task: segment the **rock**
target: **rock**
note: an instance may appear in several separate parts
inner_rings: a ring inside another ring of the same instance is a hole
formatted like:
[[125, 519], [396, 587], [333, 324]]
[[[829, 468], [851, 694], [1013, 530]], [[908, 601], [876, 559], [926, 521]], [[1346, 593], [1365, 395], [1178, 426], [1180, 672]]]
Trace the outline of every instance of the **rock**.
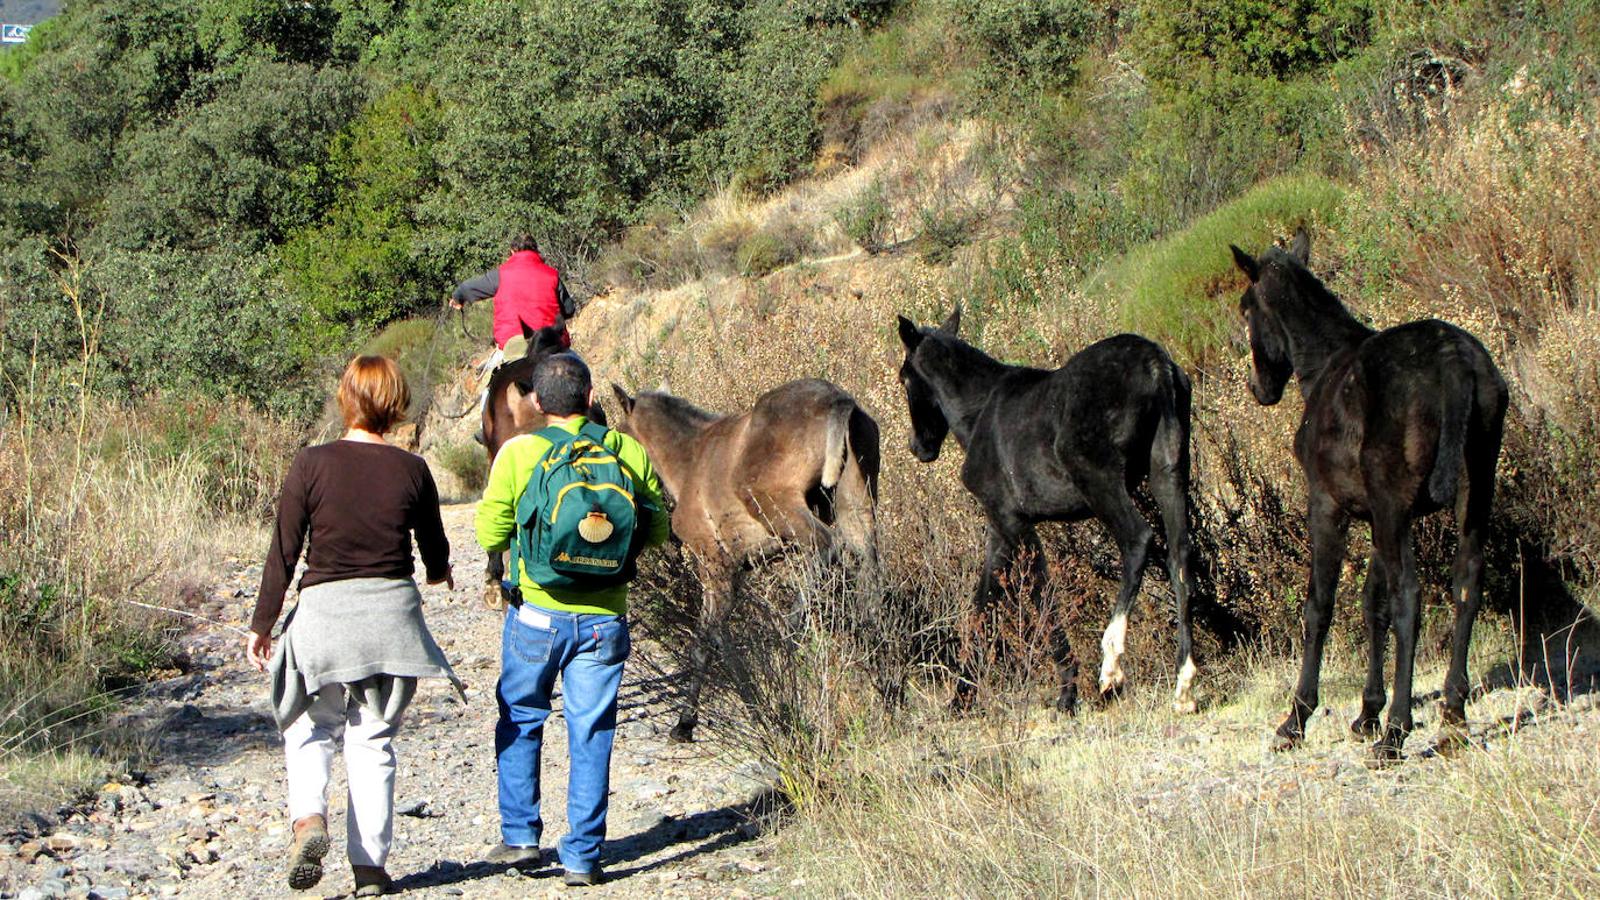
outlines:
[[122, 887], [92, 887], [88, 893], [88, 900], [129, 900], [130, 892], [128, 888]]
[[63, 898], [67, 896], [69, 887], [63, 879], [57, 878], [50, 878], [42, 881], [37, 886], [44, 896], [48, 898]]
[[629, 782], [627, 789], [636, 799], [642, 802], [647, 802], [663, 798], [672, 793], [673, 789], [659, 782], [635, 779]]
[[22, 889], [17, 896], [18, 900], [49, 900], [49, 895], [44, 892], [41, 888], [31, 886]]
[[399, 815], [417, 818], [434, 818], [443, 817], [443, 813], [432, 808], [428, 799], [421, 799], [402, 806], [396, 810]]
[[638, 831], [643, 832], [649, 831], [664, 825], [671, 818], [662, 811], [656, 808], [643, 808], [634, 815], [634, 821]]
[[188, 846], [185, 851], [188, 858], [201, 865], [206, 865], [217, 862], [220, 858], [220, 853], [214, 844], [199, 841], [195, 841]]

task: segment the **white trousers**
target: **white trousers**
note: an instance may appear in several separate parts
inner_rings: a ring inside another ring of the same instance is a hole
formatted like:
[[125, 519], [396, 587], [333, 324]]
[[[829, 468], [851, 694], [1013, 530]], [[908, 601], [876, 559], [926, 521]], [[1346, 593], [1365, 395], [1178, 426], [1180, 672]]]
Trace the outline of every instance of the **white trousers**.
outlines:
[[290, 823], [312, 815], [327, 816], [327, 791], [336, 741], [342, 734], [348, 781], [347, 854], [351, 865], [384, 866], [392, 838], [396, 761], [392, 740], [399, 725], [384, 722], [365, 708], [340, 685], [330, 685], [317, 693], [310, 708], [292, 723], [284, 733]]

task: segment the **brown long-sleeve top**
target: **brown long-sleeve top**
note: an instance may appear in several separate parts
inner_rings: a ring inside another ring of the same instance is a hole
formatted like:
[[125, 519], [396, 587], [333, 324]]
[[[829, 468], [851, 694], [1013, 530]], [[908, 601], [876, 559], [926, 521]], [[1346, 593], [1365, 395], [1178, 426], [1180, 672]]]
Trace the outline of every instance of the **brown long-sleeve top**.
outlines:
[[301, 450], [292, 463], [282, 489], [276, 523], [250, 628], [258, 634], [269, 635], [282, 609], [284, 597], [306, 539], [306, 569], [299, 587], [358, 577], [409, 577], [414, 574], [412, 532], [430, 581], [442, 579], [448, 571], [449, 547], [441, 521], [437, 488], [422, 458], [390, 445], [338, 440]]

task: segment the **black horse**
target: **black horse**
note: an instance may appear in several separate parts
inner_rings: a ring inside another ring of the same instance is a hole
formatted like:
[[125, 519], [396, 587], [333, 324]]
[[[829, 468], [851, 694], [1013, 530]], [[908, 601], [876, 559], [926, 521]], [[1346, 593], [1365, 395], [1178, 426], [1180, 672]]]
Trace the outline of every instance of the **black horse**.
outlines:
[[[527, 396], [530, 391], [534, 372], [542, 360], [565, 349], [562, 338], [566, 325], [558, 324], [533, 331], [524, 326], [524, 334], [529, 346], [525, 357], [499, 365], [491, 375], [481, 415], [483, 440], [488, 456], [488, 465], [491, 470], [501, 447], [513, 437], [543, 429], [546, 419], [534, 409]], [[490, 554], [486, 563], [485, 602], [494, 607], [502, 602], [501, 583], [506, 573], [503, 554]], [[608, 424], [603, 408], [597, 403], [592, 403], [587, 414], [588, 419], [601, 425]]]
[[1472, 624], [1482, 602], [1483, 548], [1508, 396], [1505, 381], [1480, 342], [1459, 327], [1437, 320], [1417, 321], [1377, 332], [1356, 320], [1308, 269], [1309, 237], [1301, 228], [1288, 251], [1272, 247], [1259, 259], [1231, 246], [1236, 264], [1250, 279], [1239, 305], [1248, 325], [1253, 362], [1250, 389], [1261, 405], [1277, 404], [1291, 375], [1298, 377], [1305, 406], [1293, 449], [1307, 477], [1312, 554], [1309, 598], [1304, 609], [1304, 659], [1290, 714], [1277, 730], [1276, 749], [1290, 749], [1303, 739], [1305, 722], [1317, 705], [1319, 671], [1351, 518], [1371, 524], [1373, 552], [1368, 569], [1364, 602], [1369, 658], [1361, 711], [1350, 727], [1360, 736], [1379, 736], [1378, 714], [1385, 704], [1383, 674], [1387, 635], [1392, 623], [1396, 649], [1393, 702], [1373, 754], [1382, 761], [1396, 759], [1412, 726], [1413, 667], [1420, 615], [1411, 520], [1444, 508], [1453, 508], [1459, 533], [1452, 588], [1455, 625], [1442, 703], [1440, 751], [1465, 744], [1466, 662]]
[[[1103, 657], [1099, 685], [1102, 697], [1115, 693], [1126, 679], [1120, 664], [1128, 616], [1153, 546], [1153, 531], [1130, 494], [1145, 479], [1165, 521], [1170, 577], [1178, 605], [1178, 671], [1174, 707], [1181, 712], [1195, 711], [1189, 600], [1192, 584], [1187, 510], [1191, 389], [1189, 379], [1160, 346], [1139, 336], [1123, 334], [1091, 344], [1054, 372], [1000, 363], [958, 338], [959, 308], [937, 329], [924, 329], [901, 316], [897, 327], [907, 353], [900, 371], [914, 429], [910, 449], [923, 463], [935, 460], [950, 431], [966, 452], [962, 482], [984, 507], [989, 524], [987, 557], [974, 600], [981, 615], [989, 613], [1020, 550], [1035, 561], [1034, 588], [1042, 584], [1043, 567], [1035, 527], [1038, 522], [1100, 519], [1113, 534], [1122, 555], [1122, 586], [1102, 641]], [[1076, 705], [1076, 660], [1059, 627], [1052, 648], [1061, 681], [1056, 707], [1068, 712]], [[968, 703], [974, 687], [969, 664], [958, 682], [957, 704]]]

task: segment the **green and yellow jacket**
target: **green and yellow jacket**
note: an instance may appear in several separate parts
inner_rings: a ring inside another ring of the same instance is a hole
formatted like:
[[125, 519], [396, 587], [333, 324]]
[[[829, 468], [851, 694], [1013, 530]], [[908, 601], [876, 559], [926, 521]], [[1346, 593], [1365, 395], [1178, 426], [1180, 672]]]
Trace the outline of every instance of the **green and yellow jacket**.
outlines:
[[[489, 554], [507, 551], [516, 529], [515, 509], [536, 467], [552, 444], [537, 434], [517, 436], [504, 444], [497, 455], [475, 518], [477, 541]], [[646, 546], [656, 546], [666, 541], [670, 526], [659, 480], [641, 444], [629, 436], [611, 429], [604, 440], [634, 482], [636, 504], [651, 508]], [[547, 590], [532, 581], [519, 561], [516, 577], [524, 601], [545, 609], [581, 614], [622, 615], [626, 614], [628, 586], [624, 584], [599, 590], [581, 591], [562, 589]], [[581, 416], [558, 426], [576, 435], [587, 421]]]

